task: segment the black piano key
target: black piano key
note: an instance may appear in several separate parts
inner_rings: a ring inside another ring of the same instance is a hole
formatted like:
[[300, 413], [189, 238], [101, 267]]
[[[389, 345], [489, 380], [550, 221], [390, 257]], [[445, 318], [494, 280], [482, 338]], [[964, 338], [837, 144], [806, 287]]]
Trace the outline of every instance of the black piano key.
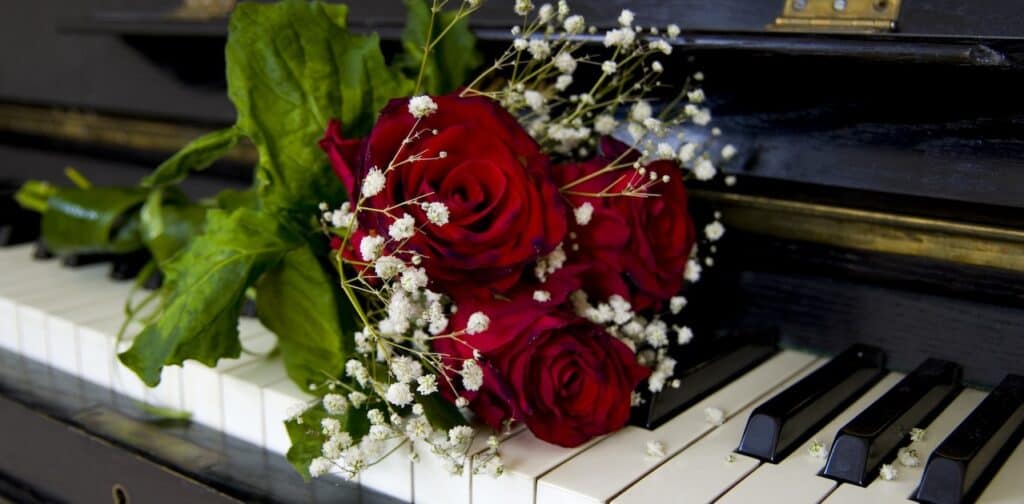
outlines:
[[680, 412], [761, 363], [777, 352], [777, 336], [773, 333], [741, 333], [717, 338], [705, 344], [684, 348], [685, 352], [677, 364], [675, 376], [680, 380], [680, 387], [665, 386], [662, 391], [645, 398], [647, 402], [642, 406], [633, 408], [631, 424], [652, 429], [669, 420]]
[[930, 358], [922, 364], [842, 428], [835, 439], [822, 475], [840, 481], [865, 486], [873, 480], [883, 462], [893, 457], [906, 440], [911, 428], [927, 425], [952, 401], [961, 389], [962, 368], [953, 362]]
[[980, 494], [984, 487], [1024, 436], [1024, 376], [1008, 375], [982, 402], [932, 453], [925, 468], [920, 484], [913, 497], [918, 502], [933, 504], [954, 504], [971, 502]]
[[52, 259], [56, 257], [44, 243], [41, 239], [37, 239], [34, 247], [33, 252], [32, 258], [36, 260], [47, 260]]
[[112, 261], [114, 256], [110, 254], [87, 254], [73, 253], [61, 257], [61, 264], [66, 267], [73, 268], [83, 267], [89, 265]]
[[145, 250], [135, 252], [121, 255], [117, 255], [112, 258], [112, 263], [109, 277], [115, 280], [129, 280], [135, 278], [152, 259], [152, 256]]
[[877, 348], [858, 344], [850, 347], [823, 366], [756, 408], [750, 415], [737, 452], [769, 462], [777, 463], [853, 402], [886, 374], [884, 352]]

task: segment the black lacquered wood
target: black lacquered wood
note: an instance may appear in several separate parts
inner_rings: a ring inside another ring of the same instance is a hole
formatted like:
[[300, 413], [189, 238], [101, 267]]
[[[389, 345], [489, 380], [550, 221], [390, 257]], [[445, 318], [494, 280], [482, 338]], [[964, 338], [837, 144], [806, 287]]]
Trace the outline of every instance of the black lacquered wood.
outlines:
[[750, 416], [736, 452], [774, 463], [779, 462], [821, 427], [848, 406], [885, 375], [885, 354], [881, 349], [858, 344], [852, 346], [823, 366], [756, 408]]
[[68, 255], [61, 256], [61, 264], [66, 267], [75, 268], [111, 261], [115, 258], [110, 254], [70, 254]]
[[645, 398], [646, 404], [632, 410], [631, 424], [653, 429], [672, 418], [677, 414], [759, 364], [777, 352], [777, 335], [762, 332], [727, 335], [693, 348], [685, 347], [681, 359], [677, 364], [675, 376], [680, 380], [680, 387], [667, 386], [660, 392]]
[[991, 478], [1024, 436], [1024, 376], [1008, 375], [983, 401], [936, 449], [931, 455], [913, 499], [919, 502], [933, 504], [955, 504], [973, 502]]
[[113, 280], [129, 280], [135, 278], [148, 263], [152, 260], [152, 256], [147, 251], [144, 250], [133, 253], [113, 256], [111, 268], [109, 275]]
[[962, 368], [955, 363], [937, 359], [928, 359], [841, 429], [834, 442], [822, 475], [839, 481], [865, 486], [875, 478], [882, 463], [890, 459], [906, 441], [911, 428], [925, 426], [947, 406], [961, 390]]

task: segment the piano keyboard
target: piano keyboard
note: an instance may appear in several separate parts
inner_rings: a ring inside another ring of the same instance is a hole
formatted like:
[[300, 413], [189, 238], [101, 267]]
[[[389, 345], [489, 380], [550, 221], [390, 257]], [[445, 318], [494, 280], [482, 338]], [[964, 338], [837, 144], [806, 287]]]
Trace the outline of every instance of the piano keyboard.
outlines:
[[[506, 473], [498, 478], [474, 474], [468, 466], [462, 474], [450, 475], [422, 448], [418, 463], [411, 462], [409, 449], [400, 449], [361, 475], [359, 484], [402, 500], [429, 503], [517, 503], [558, 504], [585, 503], [719, 502], [800, 503], [909, 502], [924, 476], [930, 455], [965, 448], [943, 446], [992, 394], [973, 389], [954, 390], [926, 427], [926, 437], [913, 445], [921, 464], [911, 468], [887, 458], [899, 471], [895, 480], [883, 480], [874, 468], [865, 487], [819, 476], [827, 459], [810, 455], [812, 445], [828, 448], [844, 427], [891, 391], [904, 386], [902, 374], [882, 370], [853, 388], [821, 389], [831, 384], [819, 378], [837, 369], [836, 361], [785, 349], [652, 430], [631, 426], [571, 450], [542, 442], [521, 429], [501, 446]], [[116, 339], [130, 285], [107, 279], [109, 265], [99, 264], [72, 269], [32, 259], [31, 246], [21, 245], [0, 250], [0, 347], [141, 401], [191, 412], [193, 420], [276, 453], [286, 453], [289, 443], [283, 420], [311, 398], [289, 380], [279, 359], [260, 356], [273, 348], [275, 338], [254, 319], [242, 319], [239, 331], [246, 353], [210, 368], [188, 361], [184, 366], [165, 368], [160, 386], [150, 390], [114, 359]], [[988, 426], [1007, 440], [1008, 457], [996, 456], [999, 447], [985, 439], [971, 439], [977, 445], [965, 467], [993, 475], [987, 485], [953, 490], [941, 502], [959, 502], [959, 490], [985, 504], [1024, 502], [1024, 446], [1018, 446], [1024, 420], [1024, 393], [1011, 382], [989, 406], [1005, 414], [1004, 425]], [[735, 452], [752, 413], [771, 409], [799, 384], [799, 390], [818, 389], [813, 397], [801, 397], [786, 410], [795, 447], [775, 463]], [[885, 449], [908, 445], [908, 438], [883, 443]], [[844, 402], [829, 396], [842, 390], [850, 399]], [[720, 423], [708, 417], [713, 409], [723, 413]], [[481, 442], [470, 453], [485, 450]]]

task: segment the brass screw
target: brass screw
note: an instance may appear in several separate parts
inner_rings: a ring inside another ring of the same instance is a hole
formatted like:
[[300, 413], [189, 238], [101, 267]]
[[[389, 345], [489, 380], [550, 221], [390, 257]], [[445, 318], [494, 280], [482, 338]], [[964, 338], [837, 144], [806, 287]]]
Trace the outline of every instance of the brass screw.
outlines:
[[887, 9], [888, 5], [888, 0], [874, 0], [873, 5], [874, 9], [877, 11], [883, 11]]

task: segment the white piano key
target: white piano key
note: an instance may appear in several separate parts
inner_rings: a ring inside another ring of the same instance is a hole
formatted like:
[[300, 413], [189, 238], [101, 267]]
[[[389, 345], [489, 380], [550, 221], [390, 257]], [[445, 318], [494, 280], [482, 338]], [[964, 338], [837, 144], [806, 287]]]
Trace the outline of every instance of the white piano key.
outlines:
[[47, 313], [46, 331], [50, 362], [53, 367], [77, 376], [83, 376], [80, 355], [81, 351], [76, 324], [82, 322], [99, 318], [119, 316], [123, 311], [123, 304], [130, 290], [124, 289], [104, 290], [96, 295], [93, 303], [61, 311], [56, 313], [52, 312]]
[[242, 320], [239, 329], [239, 337], [243, 347], [250, 353], [244, 352], [237, 359], [222, 359], [212, 368], [196, 361], [187, 361], [183, 364], [182, 373], [184, 404], [183, 409], [191, 413], [194, 421], [219, 430], [224, 428], [224, 419], [221, 376], [229, 371], [263, 359], [258, 355], [269, 351], [276, 343], [276, 338], [254, 320]]
[[[397, 440], [387, 442], [385, 450], [390, 451], [394, 449], [388, 456], [373, 466], [360, 473], [359, 482], [362, 487], [408, 502], [413, 501], [414, 472], [414, 465], [410, 458], [411, 450], [408, 444], [396, 448]], [[420, 457], [434, 457], [428, 452], [421, 452]]]
[[834, 437], [842, 427], [901, 380], [904, 375], [897, 373], [890, 373], [837, 416], [781, 462], [777, 464], [764, 463], [716, 502], [724, 504], [757, 502], [765, 504], [787, 504], [818, 503], [827, 496], [838, 484], [834, 481], [817, 475], [824, 465], [826, 459], [819, 459], [809, 455], [808, 449], [815, 440], [819, 441], [827, 447], [831, 446]]
[[1024, 481], [1022, 477], [1024, 473], [1024, 442], [1020, 442], [1016, 448], [998, 470], [995, 475], [982, 492], [977, 501], [978, 504], [1018, 504], [1024, 500]]
[[[921, 464], [916, 467], [906, 467], [894, 461], [886, 462], [895, 464], [899, 474], [895, 480], [887, 481], [877, 478], [866, 487], [849, 484], [842, 484], [825, 500], [826, 504], [859, 504], [867, 502], [912, 502], [908, 498], [919, 484], [927, 460], [932, 452], [981, 402], [987, 394], [978, 390], [966, 389], [926, 427], [926, 439], [912, 444], [917, 453]], [[1019, 502], [1021, 494], [1019, 487], [1015, 502]]]
[[[471, 481], [472, 465], [471, 460], [473, 456], [485, 450], [487, 434], [483, 431], [478, 433], [467, 452], [468, 456], [462, 471], [456, 474], [451, 473], [445, 466], [439, 457], [434, 456], [431, 452], [429, 446], [420, 441], [416, 442], [414, 448], [419, 455], [419, 460], [412, 466], [413, 494], [416, 502], [422, 504], [469, 504], [471, 500]], [[478, 431], [486, 429], [482, 426]]]
[[267, 449], [273, 453], [286, 454], [291, 444], [284, 422], [294, 413], [301, 410], [314, 397], [302, 390], [289, 378], [285, 378], [266, 387], [263, 391], [265, 436]]
[[536, 499], [538, 504], [560, 504], [606, 502], [662, 463], [665, 459], [649, 457], [645, 452], [649, 442], [663, 443], [667, 457], [678, 453], [705, 433], [717, 427], [706, 420], [705, 408], [719, 408], [728, 418], [768, 393], [775, 387], [814, 363], [816, 358], [809, 354], [791, 351], [783, 351], [720, 389], [654, 430], [631, 426], [627, 426], [554, 469], [538, 482]]
[[758, 460], [734, 454], [750, 413], [757, 406], [798, 381], [825, 363], [828, 359], [818, 359], [814, 363], [776, 387], [741, 411], [730, 417], [724, 424], [674, 456], [614, 499], [613, 504], [627, 504], [687, 502], [711, 502], [760, 465]]
[[265, 446], [263, 392], [264, 388], [285, 378], [286, 374], [280, 358], [271, 358], [258, 360], [228, 371], [222, 374], [222, 397], [224, 416], [224, 429], [225, 433], [258, 446]]

